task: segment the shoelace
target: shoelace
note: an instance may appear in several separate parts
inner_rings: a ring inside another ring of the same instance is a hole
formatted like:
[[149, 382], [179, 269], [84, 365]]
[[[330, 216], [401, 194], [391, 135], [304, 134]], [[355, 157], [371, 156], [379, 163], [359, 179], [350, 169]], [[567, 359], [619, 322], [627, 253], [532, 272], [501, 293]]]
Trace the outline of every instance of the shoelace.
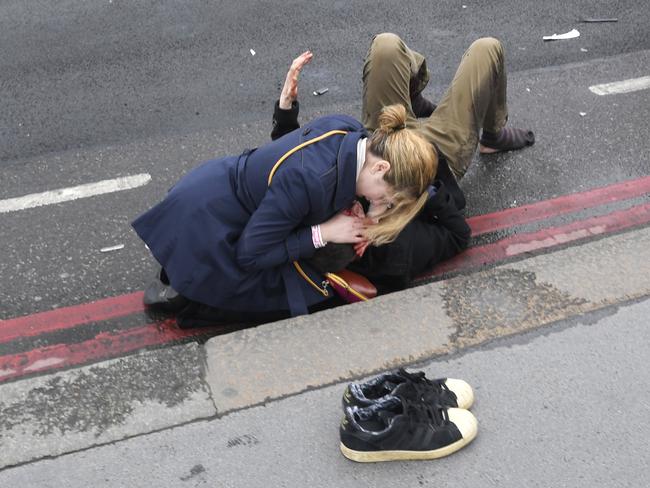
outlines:
[[424, 372], [410, 373], [403, 369], [399, 369], [397, 373], [398, 375], [403, 377], [411, 383], [419, 399], [424, 401], [431, 400], [436, 396], [442, 393], [443, 390], [448, 390], [446, 384], [442, 380], [433, 381], [427, 378], [426, 377]]
[[426, 424], [432, 426], [434, 429], [442, 426], [448, 419], [447, 411], [441, 408], [437, 408], [430, 405], [419, 402], [404, 401], [404, 406], [405, 412], [408, 417], [409, 423], [408, 431], [412, 433], [416, 425], [421, 424]]

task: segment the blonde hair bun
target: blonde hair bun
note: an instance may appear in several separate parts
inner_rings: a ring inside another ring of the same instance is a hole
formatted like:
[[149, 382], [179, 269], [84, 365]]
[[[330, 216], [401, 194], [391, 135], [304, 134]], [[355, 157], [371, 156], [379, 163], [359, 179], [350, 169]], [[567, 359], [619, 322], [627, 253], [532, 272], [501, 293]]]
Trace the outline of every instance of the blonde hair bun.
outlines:
[[387, 134], [406, 128], [406, 120], [407, 114], [406, 109], [401, 103], [384, 107], [378, 117], [378, 130]]

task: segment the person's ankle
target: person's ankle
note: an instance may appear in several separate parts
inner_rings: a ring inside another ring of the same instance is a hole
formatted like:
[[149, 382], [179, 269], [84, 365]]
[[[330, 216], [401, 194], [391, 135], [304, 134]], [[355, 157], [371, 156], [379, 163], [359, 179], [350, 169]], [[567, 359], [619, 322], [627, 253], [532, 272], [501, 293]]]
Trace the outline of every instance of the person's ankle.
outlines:
[[481, 140], [484, 141], [497, 140], [499, 137], [500, 131], [498, 132], [493, 132], [483, 129], [481, 136]]
[[417, 118], [425, 118], [430, 116], [435, 110], [437, 106], [432, 102], [424, 97], [421, 92], [417, 94], [417, 95], [411, 98], [411, 106], [414, 113]]

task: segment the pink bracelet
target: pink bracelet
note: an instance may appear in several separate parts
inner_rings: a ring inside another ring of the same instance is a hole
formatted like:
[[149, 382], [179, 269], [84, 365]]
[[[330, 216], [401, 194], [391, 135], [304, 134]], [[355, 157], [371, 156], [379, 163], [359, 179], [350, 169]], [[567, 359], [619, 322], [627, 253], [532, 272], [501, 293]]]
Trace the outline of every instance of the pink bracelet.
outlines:
[[315, 225], [311, 227], [312, 235], [312, 239], [314, 246], [316, 249], [324, 247], [327, 243], [323, 241], [321, 231], [320, 225]]

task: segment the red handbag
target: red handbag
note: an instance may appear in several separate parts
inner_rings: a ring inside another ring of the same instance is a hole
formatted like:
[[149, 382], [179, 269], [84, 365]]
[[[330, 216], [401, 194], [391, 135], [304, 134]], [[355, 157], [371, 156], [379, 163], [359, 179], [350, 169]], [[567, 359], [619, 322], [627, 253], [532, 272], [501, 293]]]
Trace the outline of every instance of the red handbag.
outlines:
[[348, 303], [353, 303], [361, 301], [366, 301], [376, 297], [377, 293], [376, 287], [365, 277], [357, 273], [345, 269], [336, 273], [326, 273], [325, 276], [330, 285], [339, 296]]

